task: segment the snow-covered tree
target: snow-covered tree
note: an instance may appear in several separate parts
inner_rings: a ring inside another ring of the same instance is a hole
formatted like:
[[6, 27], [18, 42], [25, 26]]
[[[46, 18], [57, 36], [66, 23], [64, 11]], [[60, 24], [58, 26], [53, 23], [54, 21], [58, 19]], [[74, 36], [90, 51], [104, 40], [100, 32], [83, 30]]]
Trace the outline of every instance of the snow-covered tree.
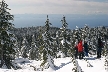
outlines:
[[43, 57], [43, 61], [41, 65], [41, 66], [45, 66], [45, 68], [49, 68], [49, 67], [53, 69], [55, 68], [53, 57], [53, 51], [52, 47], [51, 47], [53, 43], [51, 42], [53, 41], [49, 32], [50, 27], [51, 23], [49, 21], [48, 16], [47, 14], [47, 19], [45, 23], [45, 31], [42, 35], [43, 39], [43, 43], [42, 41], [43, 45], [41, 46], [41, 50]]
[[67, 22], [66, 24], [65, 15], [61, 21], [62, 21], [62, 28], [60, 28], [60, 30], [61, 34], [60, 34], [59, 38], [61, 42], [60, 45], [61, 43], [61, 52], [64, 58], [65, 57], [69, 55], [67, 55], [69, 48], [70, 50], [70, 42], [68, 41], [68, 37], [70, 37], [69, 32], [67, 30], [67, 24], [68, 26]]
[[74, 72], [83, 72], [81, 67], [79, 66], [78, 62], [72, 54], [72, 62], [74, 66], [72, 70]]
[[104, 51], [105, 61], [105, 65], [104, 63], [105, 69], [106, 70], [108, 71], [108, 40], [106, 38], [105, 40]]
[[62, 55], [61, 50], [61, 45], [62, 45], [60, 41], [62, 40], [59, 39], [60, 35], [60, 31], [59, 29], [56, 33], [56, 45], [54, 46], [58, 46], [56, 48], [57, 56], [59, 59]]
[[18, 46], [18, 40], [17, 42], [18, 39], [16, 37], [16, 41], [14, 45], [15, 45], [16, 49], [16, 51], [15, 58], [19, 58], [21, 55], [20, 48]]
[[38, 60], [38, 56], [40, 55], [38, 55], [39, 51], [38, 53], [38, 47], [36, 46], [34, 34], [32, 37], [32, 41], [31, 48], [29, 52], [29, 59], [34, 60]]
[[6, 66], [6, 68], [11, 69], [12, 68], [17, 69], [14, 65], [12, 61], [13, 60], [15, 59], [15, 55], [16, 51], [15, 42], [16, 42], [15, 35], [11, 33], [10, 34], [10, 30], [13, 28], [13, 24], [11, 22], [13, 19], [13, 15], [12, 15], [7, 11], [11, 9], [8, 8], [8, 5], [4, 2], [6, 1], [2, 0], [2, 2], [0, 2], [0, 61], [1, 59], [0, 67]]
[[27, 45], [27, 41], [25, 37], [23, 37], [23, 39], [21, 49], [21, 55], [23, 58], [27, 58], [28, 57], [27, 52], [28, 54]]
[[44, 41], [42, 36], [43, 32], [42, 28], [40, 26], [39, 30], [39, 34], [37, 38], [38, 42], [37, 41], [37, 45], [39, 49], [38, 48], [39, 52], [39, 58], [37, 59], [42, 60], [43, 60], [43, 53]]

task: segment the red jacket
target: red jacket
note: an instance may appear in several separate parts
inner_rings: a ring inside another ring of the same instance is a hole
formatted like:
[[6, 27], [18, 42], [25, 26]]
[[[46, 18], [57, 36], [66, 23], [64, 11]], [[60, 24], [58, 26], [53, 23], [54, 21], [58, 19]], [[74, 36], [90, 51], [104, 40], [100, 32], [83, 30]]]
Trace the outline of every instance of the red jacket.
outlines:
[[83, 47], [82, 42], [81, 40], [78, 44], [78, 52], [83, 52]]

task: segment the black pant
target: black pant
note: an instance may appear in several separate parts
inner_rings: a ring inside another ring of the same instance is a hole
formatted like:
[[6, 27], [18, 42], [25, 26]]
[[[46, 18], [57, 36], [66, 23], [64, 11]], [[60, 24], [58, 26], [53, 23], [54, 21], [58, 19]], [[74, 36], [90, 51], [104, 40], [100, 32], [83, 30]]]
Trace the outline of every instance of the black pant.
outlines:
[[97, 53], [97, 58], [101, 58], [101, 54], [102, 48], [98, 48]]
[[84, 55], [84, 53], [83, 52], [79, 52], [79, 59], [83, 59]]
[[101, 58], [101, 52], [97, 52], [97, 58]]

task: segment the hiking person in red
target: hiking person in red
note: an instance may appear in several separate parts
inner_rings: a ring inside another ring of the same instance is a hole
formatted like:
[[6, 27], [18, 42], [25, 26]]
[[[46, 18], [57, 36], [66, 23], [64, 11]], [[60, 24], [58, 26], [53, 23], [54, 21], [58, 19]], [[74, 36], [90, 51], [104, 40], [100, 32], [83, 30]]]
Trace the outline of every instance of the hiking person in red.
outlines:
[[78, 47], [79, 59], [83, 59], [84, 54], [83, 53], [83, 47], [82, 40], [79, 40]]

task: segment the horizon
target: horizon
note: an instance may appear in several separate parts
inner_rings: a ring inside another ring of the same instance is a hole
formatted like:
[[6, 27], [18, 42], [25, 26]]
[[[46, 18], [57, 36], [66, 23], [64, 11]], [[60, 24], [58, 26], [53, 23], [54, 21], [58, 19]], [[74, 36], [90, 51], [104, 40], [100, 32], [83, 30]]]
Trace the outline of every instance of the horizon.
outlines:
[[[85, 23], [86, 24], [91, 27], [100, 26], [107, 26], [108, 24], [108, 15], [107, 14], [95, 15], [93, 14], [89, 15], [75, 14], [65, 14], [64, 16], [66, 17], [66, 21], [68, 24], [68, 28], [71, 29], [75, 28], [76, 26], [80, 27], [84, 27]], [[44, 26], [45, 24], [45, 22], [47, 18], [47, 14], [17, 14], [16, 16], [15, 14], [14, 21], [15, 22], [13, 22], [16, 28], [25, 27], [40, 26]], [[48, 14], [48, 17], [51, 24], [52, 22], [52, 26], [55, 27], [61, 27], [62, 25], [62, 23], [60, 22], [63, 16], [62, 14]]]

